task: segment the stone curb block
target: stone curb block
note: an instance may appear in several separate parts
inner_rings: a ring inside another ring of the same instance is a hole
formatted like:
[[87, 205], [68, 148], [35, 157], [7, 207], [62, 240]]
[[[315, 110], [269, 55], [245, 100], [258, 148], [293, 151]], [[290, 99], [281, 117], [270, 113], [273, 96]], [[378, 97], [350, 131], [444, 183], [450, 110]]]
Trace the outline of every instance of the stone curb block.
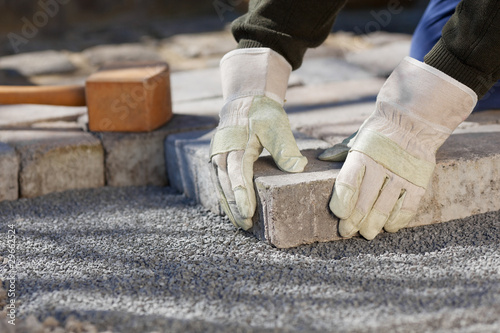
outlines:
[[166, 162], [164, 150], [164, 142], [166, 137], [176, 133], [201, 129], [209, 129], [214, 128], [217, 124], [217, 120], [213, 117], [178, 115], [174, 115], [174, 117], [164, 126], [154, 131], [145, 133], [125, 133], [97, 132], [93, 134], [101, 140], [105, 153], [105, 164], [106, 184], [112, 186], [130, 186], [151, 185], [164, 186], [168, 184], [166, 168]]
[[[316, 159], [322, 149], [302, 150], [309, 162], [304, 173], [290, 174], [279, 171], [269, 156], [262, 156], [255, 164], [255, 183], [258, 200], [257, 212], [254, 218], [254, 226], [250, 231], [257, 237], [279, 248], [288, 248], [310, 243], [332, 241], [341, 239], [337, 231], [338, 219], [330, 212], [328, 205], [336, 176], [340, 170], [342, 163], [323, 162]], [[409, 226], [412, 227], [448, 221], [486, 212], [500, 210], [500, 133], [468, 133], [452, 135], [438, 152], [436, 169], [431, 185], [422, 201], [417, 217]], [[165, 146], [167, 161], [167, 167], [171, 185], [178, 190], [216, 213], [221, 213], [210, 177], [208, 159], [209, 144], [212, 133], [205, 131], [173, 135], [167, 138]], [[318, 147], [305, 147], [302, 142], [302, 149]]]
[[[254, 227], [251, 231], [260, 239], [265, 240], [279, 248], [288, 248], [310, 243], [332, 241], [341, 239], [337, 232], [338, 219], [330, 213], [328, 206], [335, 179], [341, 167], [341, 163], [316, 162], [310, 165], [304, 174], [287, 174], [277, 172], [266, 159], [260, 159], [257, 167], [255, 183], [258, 194], [258, 214], [254, 219]], [[410, 223], [410, 227], [439, 223], [500, 209], [500, 133], [471, 133], [452, 135], [439, 151], [437, 157], [437, 165], [431, 185], [423, 199], [416, 219]], [[312, 158], [320, 152], [311, 150], [305, 154]]]
[[19, 179], [19, 196], [30, 198], [50, 193], [72, 189], [100, 187], [104, 185], [104, 170], [103, 165], [104, 153], [100, 142], [90, 134], [77, 131], [23, 130], [9, 130], [0, 132], [0, 140], [6, 142], [15, 149], [19, 159], [19, 177], [14, 177], [15, 180]]
[[[209, 155], [210, 141], [214, 131], [193, 131], [169, 136], [166, 140], [165, 145], [165, 154], [166, 158], [167, 172], [171, 186], [188, 197], [193, 199], [213, 212], [220, 214], [222, 213], [218, 200], [215, 187], [212, 183], [210, 172]], [[298, 145], [300, 149], [320, 148], [326, 148], [331, 145], [323, 141], [309, 137], [301, 133], [294, 133]], [[266, 155], [265, 150], [263, 155]]]
[[14, 149], [8, 145], [4, 143], [0, 142], [0, 201], [9, 200], [14, 200], [18, 199], [19, 193], [18, 181], [19, 171], [19, 159]]

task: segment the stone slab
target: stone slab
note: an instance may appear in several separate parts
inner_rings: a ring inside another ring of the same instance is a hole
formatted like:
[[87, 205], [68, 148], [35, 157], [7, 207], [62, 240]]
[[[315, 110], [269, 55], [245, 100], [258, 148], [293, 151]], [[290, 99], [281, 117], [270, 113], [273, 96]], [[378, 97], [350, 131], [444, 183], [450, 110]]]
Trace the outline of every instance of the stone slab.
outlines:
[[18, 127], [25, 126], [29, 126], [35, 123], [42, 122], [65, 121], [73, 121], [82, 115], [87, 113], [87, 107], [74, 107], [60, 106], [19, 104], [21, 105], [0, 105], [0, 128]]
[[40, 130], [8, 130], [0, 131], [0, 141], [6, 142], [15, 149], [20, 160], [19, 179], [19, 187], [20, 197], [34, 197], [50, 193], [72, 189], [89, 188], [104, 186], [104, 152], [100, 142], [90, 134], [79, 131]]
[[24, 76], [46, 75], [53, 74], [58, 74], [72, 72], [76, 70], [76, 66], [72, 63], [69, 57], [66, 53], [58, 51], [48, 50], [49, 51], [30, 52], [6, 56], [0, 58], [0, 69], [13, 70]]
[[18, 181], [19, 169], [19, 159], [14, 149], [8, 145], [0, 141], [0, 201], [9, 200], [16, 200], [19, 195]]
[[150, 47], [143, 44], [134, 44], [106, 45], [100, 45], [89, 48], [82, 52], [82, 54], [92, 66], [101, 66], [110, 63], [133, 61], [161, 61], [162, 59], [154, 47]]
[[213, 117], [192, 116], [184, 115], [175, 115], [167, 124], [156, 130], [151, 132], [137, 133], [124, 133], [98, 132], [94, 133], [102, 142], [105, 152], [105, 164], [106, 184], [112, 186], [126, 186], [153, 185], [164, 186], [168, 184], [165, 161], [164, 146], [164, 141], [167, 136], [182, 132], [189, 131], [214, 128], [217, 124], [217, 119]]
[[305, 60], [300, 68], [293, 73], [300, 78], [302, 82], [306, 85], [319, 84], [329, 82], [345, 81], [369, 78], [375, 76], [372, 73], [354, 64], [349, 63], [341, 59], [330, 57], [324, 58], [314, 58]]
[[358, 52], [354, 52], [346, 54], [346, 60], [350, 63], [365, 69], [373, 74], [382, 77], [388, 77], [405, 56], [409, 55], [411, 41], [407, 40], [408, 41], [401, 41], [383, 45], [381, 46], [363, 50]]
[[[256, 163], [255, 184], [258, 195], [258, 208], [252, 231], [257, 237], [279, 248], [288, 248], [310, 243], [332, 241], [341, 239], [337, 232], [338, 219], [329, 211], [328, 206], [335, 179], [342, 164], [323, 162], [313, 159], [321, 152], [317, 151], [305, 152], [311, 162], [303, 174], [287, 174], [273, 168], [268, 158], [262, 158]], [[443, 222], [500, 209], [500, 132], [453, 134], [437, 153], [437, 166], [431, 184], [422, 201], [421, 207], [415, 219], [411, 222], [410, 227]]]
[[[214, 131], [193, 131], [169, 136], [166, 140], [165, 145], [165, 152], [167, 169], [170, 185], [188, 197], [193, 199], [207, 208], [216, 213], [222, 213], [216, 194], [216, 189], [212, 182], [210, 172], [209, 157], [210, 141]], [[298, 132], [293, 132], [300, 150], [305, 149], [328, 148], [330, 144], [308, 136]], [[269, 156], [268, 152], [264, 150], [261, 156]]]

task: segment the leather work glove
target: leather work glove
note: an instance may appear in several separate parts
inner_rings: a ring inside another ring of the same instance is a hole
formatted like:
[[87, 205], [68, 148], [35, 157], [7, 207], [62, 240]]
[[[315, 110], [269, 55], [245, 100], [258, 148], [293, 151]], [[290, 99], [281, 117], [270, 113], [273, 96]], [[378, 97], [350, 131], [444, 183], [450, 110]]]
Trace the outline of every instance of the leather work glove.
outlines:
[[220, 122], [211, 143], [210, 156], [212, 167], [212, 178], [218, 190], [221, 206], [234, 225], [247, 230], [252, 227], [252, 218], [256, 209], [256, 198], [253, 182], [253, 165], [265, 147], [269, 152], [280, 170], [291, 172], [303, 172], [308, 160], [300, 153], [291, 130], [288, 118], [283, 108], [284, 100], [289, 78], [292, 68], [285, 58], [268, 48], [235, 49], [225, 55], [221, 61], [222, 86], [224, 105], [220, 113]]
[[[375, 110], [359, 129], [346, 160], [336, 180], [332, 197], [329, 205], [332, 212], [340, 218], [339, 233], [344, 237], [351, 237], [358, 231], [367, 239], [372, 240], [383, 228], [389, 232], [395, 232], [408, 225], [414, 217], [434, 171], [436, 152], [457, 126], [467, 118], [477, 101], [477, 94], [468, 87], [429, 65], [407, 57], [400, 64], [387, 80], [378, 95]], [[325, 159], [334, 154], [327, 151], [320, 158]]]

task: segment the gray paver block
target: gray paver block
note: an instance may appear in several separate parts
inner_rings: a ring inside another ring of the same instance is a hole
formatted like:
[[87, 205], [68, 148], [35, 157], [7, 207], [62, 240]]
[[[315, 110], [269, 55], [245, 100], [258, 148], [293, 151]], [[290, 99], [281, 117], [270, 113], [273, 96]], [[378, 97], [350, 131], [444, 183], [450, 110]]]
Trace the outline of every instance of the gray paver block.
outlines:
[[15, 150], [8, 145], [4, 143], [0, 142], [0, 201], [9, 200], [16, 200], [19, 195], [18, 181], [19, 169], [19, 160]]
[[375, 48], [363, 50], [359, 52], [355, 52], [346, 54], [346, 60], [350, 63], [359, 66], [376, 75], [383, 77], [389, 76], [405, 56], [409, 55], [411, 40], [406, 41], [401, 41], [383, 45]]
[[75, 71], [76, 67], [71, 61], [68, 55], [63, 52], [48, 50], [49, 51], [31, 52], [6, 56], [0, 58], [0, 69], [17, 70], [21, 75], [27, 76], [57, 74]]
[[[259, 207], [255, 218], [253, 231], [256, 236], [280, 248], [287, 248], [309, 243], [331, 241], [341, 239], [337, 232], [338, 219], [329, 211], [328, 206], [335, 179], [342, 164], [316, 161], [310, 164], [304, 174], [285, 174], [275, 170], [266, 159], [260, 159], [256, 165], [255, 185], [258, 193]], [[489, 133], [472, 133], [452, 135], [439, 151], [437, 157], [437, 165], [432, 182], [422, 201], [421, 207], [415, 219], [410, 223], [411, 227], [448, 221], [490, 211], [500, 210], [500, 132]], [[311, 158], [319, 153], [318, 151], [306, 152]]]
[[294, 75], [299, 77], [303, 83], [307, 85], [320, 84], [327, 82], [338, 81], [345, 81], [369, 78], [375, 76], [372, 73], [356, 65], [347, 62], [341, 59], [330, 57], [325, 58], [314, 58], [305, 60], [300, 68], [294, 72]]
[[[166, 140], [165, 145], [165, 151], [166, 161], [170, 185], [188, 197], [193, 199], [207, 208], [216, 213], [221, 213], [221, 209], [219, 205], [216, 193], [216, 189], [212, 182], [210, 171], [209, 157], [210, 141], [214, 131], [193, 131], [169, 136]], [[326, 148], [331, 146], [327, 143], [298, 132], [294, 133], [298, 145], [301, 150], [305, 149]], [[268, 152], [264, 151], [261, 156], [269, 156]]]
[[95, 66], [100, 66], [108, 63], [130, 61], [158, 61], [162, 60], [161, 56], [157, 53], [155, 48], [140, 44], [122, 44], [120, 45], [100, 45], [89, 48], [82, 52], [83, 56], [88, 59], [89, 63]]
[[0, 132], [0, 141], [6, 142], [15, 149], [20, 160], [19, 183], [21, 197], [33, 197], [54, 192], [72, 189], [97, 187], [104, 186], [104, 152], [99, 140], [88, 133], [77, 131], [31, 130], [6, 130]]
[[169, 136], [165, 142], [165, 157], [170, 186], [214, 212], [220, 215], [221, 211], [216, 194], [216, 190], [212, 183], [210, 174], [209, 155], [210, 140], [214, 132], [205, 130], [182, 133]]
[[72, 121], [77, 119], [78, 117], [87, 113], [87, 107], [70, 107], [62, 106], [40, 105], [34, 105], [22, 104], [20, 105], [0, 105], [0, 127], [5, 128], [12, 127], [29, 126], [37, 122], [60, 121]]
[[217, 119], [210, 117], [179, 115], [174, 115], [171, 121], [162, 127], [152, 132], [136, 133], [118, 133], [104, 132], [94, 133], [102, 142], [105, 152], [105, 161], [106, 179], [107, 185], [117, 186], [157, 185], [162, 186], [167, 185], [167, 179], [164, 148], [164, 141], [167, 136], [181, 132], [214, 128], [217, 124]]

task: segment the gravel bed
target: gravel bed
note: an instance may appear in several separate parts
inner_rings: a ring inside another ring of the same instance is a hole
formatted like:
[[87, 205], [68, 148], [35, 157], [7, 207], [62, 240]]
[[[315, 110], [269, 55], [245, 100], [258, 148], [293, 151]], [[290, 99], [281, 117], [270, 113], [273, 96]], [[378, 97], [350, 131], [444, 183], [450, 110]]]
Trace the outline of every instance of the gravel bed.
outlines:
[[[395, 234], [383, 234], [370, 242], [359, 238], [283, 250], [274, 248], [233, 227], [226, 218], [214, 215], [167, 187], [129, 187], [71, 191], [36, 198], [0, 203], [0, 237], [7, 239], [8, 224], [14, 226], [16, 233], [16, 332], [424, 332], [500, 332], [500, 212], [488, 213], [453, 222], [404, 230]], [[7, 255], [7, 242], [0, 242], [0, 274], [4, 289], [9, 290]], [[0, 304], [9, 304], [10, 298], [0, 291]], [[4, 320], [0, 325], [1, 332], [11, 328]]]

